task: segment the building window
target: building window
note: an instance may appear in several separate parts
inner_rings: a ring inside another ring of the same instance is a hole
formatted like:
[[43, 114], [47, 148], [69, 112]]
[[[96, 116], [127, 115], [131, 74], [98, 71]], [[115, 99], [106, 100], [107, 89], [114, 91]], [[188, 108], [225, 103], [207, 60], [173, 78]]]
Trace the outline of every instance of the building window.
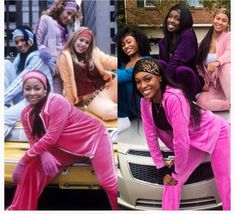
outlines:
[[145, 6], [146, 7], [154, 7], [154, 6], [151, 0], [144, 0]]
[[115, 37], [115, 28], [110, 28], [110, 36], [111, 38]]
[[153, 3], [152, 5], [152, 0], [137, 0], [137, 7], [154, 7]]
[[[16, 1], [12, 0], [9, 0], [8, 3], [10, 5], [16, 5]], [[5, 2], [5, 4], [6, 4], [6, 3]]]
[[112, 11], [110, 13], [110, 21], [113, 22], [115, 21], [115, 13], [116, 12]]
[[114, 0], [110, 0], [110, 5], [115, 5], [115, 1]]
[[22, 12], [22, 16], [23, 20], [22, 19], [23, 24], [29, 25], [29, 13], [27, 12]]
[[203, 7], [203, 5], [199, 3], [199, 0], [187, 0], [187, 1], [189, 5], [189, 6], [198, 7]]
[[144, 0], [137, 0], [137, 7], [144, 7]]
[[111, 54], [114, 55], [116, 54], [116, 44], [111, 44], [110, 46]]
[[[8, 14], [9, 18], [9, 22], [16, 22], [16, 16], [17, 18], [16, 13], [17, 12], [11, 12], [9, 13]], [[6, 18], [6, 15], [5, 16]]]

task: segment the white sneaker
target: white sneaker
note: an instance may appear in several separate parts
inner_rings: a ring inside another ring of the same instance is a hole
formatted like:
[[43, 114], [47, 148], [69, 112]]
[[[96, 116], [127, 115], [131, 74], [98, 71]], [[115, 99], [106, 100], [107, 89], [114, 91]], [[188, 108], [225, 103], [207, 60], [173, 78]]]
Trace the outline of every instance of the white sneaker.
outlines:
[[6, 125], [4, 127], [4, 138], [6, 138], [9, 134], [11, 132], [12, 128]]
[[113, 143], [114, 141], [114, 143], [118, 142], [118, 134], [127, 129], [131, 126], [131, 123], [128, 117], [124, 117], [122, 118], [118, 118], [118, 125], [117, 129], [116, 129], [110, 133], [110, 137]]
[[117, 128], [111, 132], [110, 135], [111, 140], [113, 143], [117, 143], [118, 141], [118, 133]]

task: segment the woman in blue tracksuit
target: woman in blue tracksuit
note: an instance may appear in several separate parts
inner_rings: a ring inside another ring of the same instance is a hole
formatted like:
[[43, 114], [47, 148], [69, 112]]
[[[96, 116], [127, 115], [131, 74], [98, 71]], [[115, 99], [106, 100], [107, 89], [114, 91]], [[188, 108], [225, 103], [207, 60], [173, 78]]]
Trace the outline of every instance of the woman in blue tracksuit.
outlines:
[[13, 40], [19, 53], [17, 55], [15, 59], [12, 64], [9, 60], [5, 60], [5, 64], [4, 75], [5, 73], [4, 82], [4, 113], [5, 117], [4, 128], [4, 137], [6, 137], [19, 119], [20, 119], [21, 110], [27, 105], [27, 101], [23, 98], [22, 89], [22, 76], [31, 70], [41, 70], [48, 78], [51, 85], [52, 85], [52, 78], [53, 74], [49, 68], [39, 56], [39, 52], [36, 43], [36, 38], [30, 28], [26, 26], [18, 26], [13, 32]]
[[[118, 55], [119, 69], [117, 70], [118, 78], [118, 133], [126, 129], [131, 125], [130, 122], [131, 119], [136, 118], [137, 114], [135, 109], [131, 103], [132, 91], [132, 71], [135, 64], [140, 58], [150, 55], [150, 47], [149, 42], [146, 36], [142, 33], [134, 29], [127, 27], [123, 27], [119, 32], [117, 37]], [[141, 98], [137, 97], [138, 103], [139, 104], [140, 99]], [[139, 107], [136, 108], [139, 109]]]

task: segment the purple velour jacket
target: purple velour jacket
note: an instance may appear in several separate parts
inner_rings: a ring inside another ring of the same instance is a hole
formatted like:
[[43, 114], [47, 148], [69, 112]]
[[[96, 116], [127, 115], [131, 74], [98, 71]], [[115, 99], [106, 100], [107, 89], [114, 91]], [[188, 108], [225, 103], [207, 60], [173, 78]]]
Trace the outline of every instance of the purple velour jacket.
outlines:
[[193, 29], [189, 28], [184, 30], [181, 33], [180, 39], [177, 46], [173, 51], [171, 54], [170, 58], [167, 58], [164, 54], [164, 52], [168, 51], [167, 38], [165, 37], [159, 41], [159, 49], [160, 59], [165, 61], [167, 64], [167, 70], [168, 74], [172, 77], [172, 75], [173, 77], [177, 67], [181, 66], [185, 66], [189, 67], [197, 73], [198, 73], [196, 67], [196, 59], [198, 47], [197, 39]]
[[152, 101], [149, 99], [141, 98], [141, 114], [144, 131], [146, 139], [150, 152], [152, 158], [157, 168], [161, 168], [165, 166], [164, 160], [159, 145], [158, 138], [172, 151], [174, 152], [175, 158], [174, 165], [175, 163], [175, 172], [178, 174], [182, 174], [184, 172], [187, 162], [190, 145], [202, 151], [207, 152], [211, 154], [213, 151], [219, 135], [222, 123], [225, 122], [223, 118], [216, 115], [209, 111], [201, 110], [201, 120], [200, 127], [196, 130], [193, 124], [190, 120], [190, 107], [182, 91], [178, 89], [167, 86], [167, 87], [163, 95], [162, 106], [165, 112], [168, 121], [172, 127], [172, 131], [167, 130], [163, 130], [156, 128], [153, 117], [152, 110]]

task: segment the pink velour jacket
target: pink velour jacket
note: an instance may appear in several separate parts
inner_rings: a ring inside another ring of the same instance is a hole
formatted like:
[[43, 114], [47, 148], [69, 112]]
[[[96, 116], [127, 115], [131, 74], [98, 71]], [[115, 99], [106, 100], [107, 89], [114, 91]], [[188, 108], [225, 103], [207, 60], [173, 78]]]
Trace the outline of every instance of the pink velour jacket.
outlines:
[[29, 115], [32, 109], [32, 105], [28, 105], [21, 113], [21, 119], [25, 132], [30, 144], [30, 149], [26, 153], [25, 157], [27, 161], [31, 160], [35, 157], [39, 155], [53, 147], [57, 147], [60, 149], [69, 153], [81, 156], [86, 156], [92, 158], [95, 152], [98, 145], [99, 140], [106, 130], [104, 126], [100, 121], [76, 108], [63, 97], [61, 95], [57, 94], [50, 93], [48, 97], [47, 101], [40, 114], [40, 116], [43, 122], [46, 132], [40, 139], [34, 139], [32, 135], [32, 117]]
[[220, 62], [220, 66], [219, 67], [216, 71], [211, 74], [207, 72], [207, 69], [205, 65], [203, 66], [199, 66], [197, 67], [200, 74], [204, 77], [205, 81], [205, 84], [208, 85], [212, 82], [216, 88], [218, 77], [219, 79], [219, 71], [220, 69], [224, 64], [231, 63], [231, 36], [230, 32], [222, 32], [220, 36], [216, 39], [216, 60]]
[[200, 126], [196, 131], [194, 126], [190, 120], [190, 107], [182, 91], [178, 89], [167, 86], [165, 91], [163, 95], [162, 104], [164, 110], [168, 121], [171, 124], [173, 131], [163, 130], [156, 128], [153, 117], [152, 112], [152, 101], [149, 99], [141, 98], [141, 109], [142, 121], [145, 135], [150, 152], [153, 160], [157, 168], [161, 168], [165, 165], [163, 157], [161, 153], [158, 138], [160, 138], [165, 145], [172, 151], [174, 152], [175, 158], [175, 172], [179, 174], [183, 173], [186, 166], [188, 157], [188, 153], [190, 146], [196, 147], [198, 149], [207, 152], [211, 154], [213, 151], [219, 135], [222, 122], [223, 122], [223, 118], [213, 114], [212, 112], [208, 111], [201, 110], [201, 121]]

